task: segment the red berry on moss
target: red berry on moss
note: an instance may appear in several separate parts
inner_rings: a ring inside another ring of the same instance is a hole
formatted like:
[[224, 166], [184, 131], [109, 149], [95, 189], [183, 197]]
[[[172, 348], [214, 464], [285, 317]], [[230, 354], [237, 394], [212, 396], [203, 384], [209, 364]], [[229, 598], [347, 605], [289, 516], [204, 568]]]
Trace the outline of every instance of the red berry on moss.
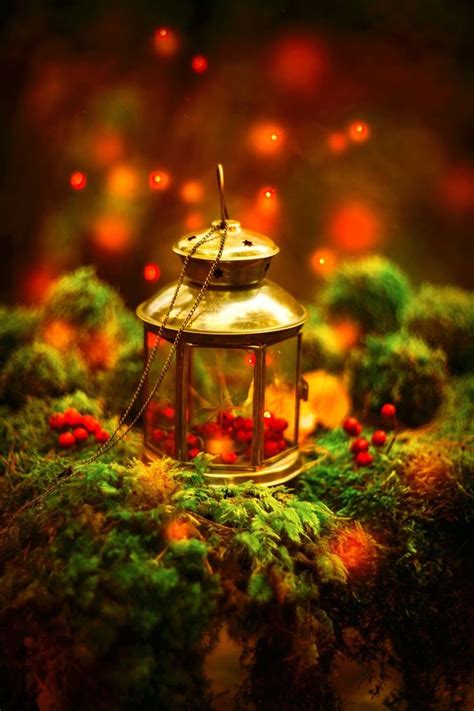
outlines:
[[54, 413], [49, 419], [49, 424], [51, 429], [55, 430], [59, 430], [63, 429], [66, 425], [65, 418], [64, 414], [60, 413]]
[[71, 427], [76, 427], [81, 425], [82, 418], [80, 413], [76, 409], [72, 408], [68, 408], [64, 413], [65, 422], [66, 426]]
[[110, 434], [104, 430], [103, 431], [102, 429], [95, 432], [95, 438], [97, 442], [102, 444], [103, 443], [107, 442], [110, 438]]
[[373, 433], [371, 440], [373, 445], [379, 447], [383, 446], [386, 442], [387, 438], [387, 433], [383, 430], [378, 430]]
[[227, 464], [233, 464], [236, 462], [237, 458], [237, 454], [232, 451], [228, 451], [230, 452], [224, 452], [220, 455], [222, 463]]
[[195, 447], [194, 448], [190, 448], [188, 451], [188, 455], [189, 459], [193, 459], [200, 453], [200, 449]]
[[87, 430], [82, 427], [78, 427], [73, 430], [73, 435], [76, 442], [83, 442], [87, 440], [89, 434]]
[[396, 414], [396, 406], [391, 403], [387, 403], [382, 406], [382, 407], [380, 411], [382, 415], [383, 416], [387, 418], [391, 418], [395, 416]]
[[58, 437], [58, 442], [61, 447], [66, 449], [70, 448], [74, 446], [76, 442], [74, 435], [70, 432], [62, 432]]
[[367, 451], [369, 447], [369, 442], [364, 438], [356, 438], [352, 443], [350, 449], [350, 451], [356, 454], [360, 452]]
[[97, 419], [90, 415], [83, 415], [81, 419], [81, 424], [87, 431], [91, 433], [95, 433], [96, 431], [101, 429], [100, 424]]
[[362, 431], [362, 427], [357, 418], [349, 417], [344, 420], [343, 424], [343, 428], [346, 433], [351, 436], [357, 437]]
[[355, 460], [356, 464], [359, 466], [369, 466], [372, 464], [373, 460], [373, 456], [367, 451], [361, 451], [356, 455]]

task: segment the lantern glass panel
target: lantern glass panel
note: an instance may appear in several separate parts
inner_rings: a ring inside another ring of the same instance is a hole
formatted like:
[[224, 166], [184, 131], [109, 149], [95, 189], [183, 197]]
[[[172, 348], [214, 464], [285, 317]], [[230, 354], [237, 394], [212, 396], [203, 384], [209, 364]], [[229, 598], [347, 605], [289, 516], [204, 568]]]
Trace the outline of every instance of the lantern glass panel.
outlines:
[[[145, 419], [145, 438], [147, 443], [159, 452], [168, 456], [175, 456], [176, 452], [175, 439], [175, 392], [176, 368], [175, 357], [174, 355], [170, 367], [167, 372], [162, 383], [157, 392], [147, 407]], [[171, 344], [167, 341], [162, 339], [158, 349], [149, 374], [147, 392], [151, 389], [158, 378], [171, 350]], [[156, 342], [156, 335], [149, 330], [146, 341], [146, 358]]]
[[264, 455], [265, 459], [278, 455], [296, 444], [297, 432], [296, 426], [298, 355], [298, 337], [293, 337], [267, 347], [265, 353], [265, 398], [264, 421]]
[[254, 434], [253, 409], [254, 395], [254, 373], [257, 360], [256, 349], [201, 347], [192, 347], [189, 368], [189, 404], [187, 428], [188, 460], [192, 455], [192, 449], [197, 448], [213, 456], [213, 464], [224, 464], [247, 465], [251, 463]]

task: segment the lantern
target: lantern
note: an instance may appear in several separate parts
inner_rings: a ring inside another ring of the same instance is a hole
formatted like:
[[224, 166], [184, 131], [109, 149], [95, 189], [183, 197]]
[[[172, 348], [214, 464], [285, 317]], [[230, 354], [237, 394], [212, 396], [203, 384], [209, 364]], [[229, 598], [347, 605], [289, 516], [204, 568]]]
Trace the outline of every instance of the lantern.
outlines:
[[[159, 387], [145, 408], [145, 454], [148, 459], [166, 455], [186, 466], [192, 466], [193, 459], [202, 452], [208, 455], [209, 465], [206, 477], [212, 484], [235, 483], [248, 480], [269, 484], [285, 483], [300, 471], [302, 462], [298, 446], [299, 401], [307, 396], [307, 387], [300, 374], [301, 330], [306, 318], [306, 311], [289, 293], [265, 278], [271, 262], [280, 250], [268, 237], [245, 230], [238, 221], [228, 219], [223, 196], [223, 177], [220, 165], [219, 186], [221, 190], [221, 220], [214, 222], [208, 237], [196, 248], [205, 232], [186, 235], [174, 245], [173, 250], [186, 264], [185, 278], [179, 288], [177, 282], [166, 287], [138, 307], [137, 314], [144, 321], [146, 360], [151, 349], [155, 348], [156, 354], [148, 375], [148, 390], [162, 373], [165, 364], [169, 365]], [[225, 242], [219, 262], [210, 273], [225, 231]], [[201, 290], [202, 297], [183, 330], [183, 321], [190, 312]], [[163, 336], [157, 345], [159, 331]]]

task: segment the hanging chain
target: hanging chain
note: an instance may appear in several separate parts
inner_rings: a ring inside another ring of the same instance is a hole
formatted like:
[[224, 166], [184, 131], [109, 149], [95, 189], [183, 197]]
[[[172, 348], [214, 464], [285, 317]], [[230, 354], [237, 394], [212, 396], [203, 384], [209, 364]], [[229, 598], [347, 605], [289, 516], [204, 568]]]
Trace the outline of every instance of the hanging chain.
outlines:
[[[225, 220], [214, 226], [198, 240], [186, 256], [182, 268], [173, 296], [163, 321], [159, 328], [156, 342], [150, 352], [139, 382], [129, 403], [110, 438], [104, 443], [89, 457], [73, 465], [68, 466], [59, 475], [55, 483], [49, 487], [39, 495], [28, 501], [13, 514], [8, 521], [7, 528], [19, 514], [43, 500], [56, 490], [58, 486], [68, 480], [80, 470], [96, 461], [125, 437], [135, 425], [149, 404], [162, 383], [170, 367], [178, 345], [185, 330], [195, 313], [208, 287], [213, 274], [221, 259], [225, 245], [227, 234], [227, 226]], [[221, 233], [219, 249], [202, 285], [188, 313], [180, 326], [172, 343], [170, 351], [157, 379], [138, 412], [127, 426], [123, 432], [119, 433], [140, 393], [149, 373], [163, 336], [163, 332], [170, 317], [186, 274], [189, 261], [202, 244], [209, 240], [219, 229]]]

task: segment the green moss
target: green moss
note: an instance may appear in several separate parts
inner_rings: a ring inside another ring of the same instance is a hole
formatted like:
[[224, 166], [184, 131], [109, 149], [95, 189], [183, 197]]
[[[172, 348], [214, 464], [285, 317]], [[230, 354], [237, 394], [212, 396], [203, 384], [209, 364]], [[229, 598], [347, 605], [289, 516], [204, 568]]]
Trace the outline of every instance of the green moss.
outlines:
[[363, 260], [345, 263], [331, 274], [321, 296], [321, 301], [331, 318], [349, 318], [355, 320], [365, 332], [386, 333], [397, 330], [401, 324], [404, 311], [410, 296], [410, 288], [407, 278], [395, 264], [381, 257], [375, 256]]
[[474, 370], [474, 294], [452, 287], [445, 287], [426, 284], [422, 286], [408, 308], [406, 316], [406, 326], [410, 332], [422, 338], [433, 348], [442, 348], [447, 355], [448, 363], [453, 372], [462, 372]]
[[0, 307], [0, 366], [4, 363], [15, 349], [35, 339], [39, 316], [37, 311], [20, 308], [9, 309], [5, 307]]
[[31, 345], [23, 346], [14, 352], [6, 363], [3, 375], [3, 388], [4, 396], [11, 402], [17, 405], [25, 401], [28, 396], [45, 397], [59, 395], [67, 391], [70, 386], [64, 362], [61, 356], [54, 348], [41, 343], [35, 343]]
[[425, 423], [433, 418], [442, 402], [447, 383], [447, 376], [444, 353], [439, 350], [433, 350], [422, 340], [402, 332], [384, 337], [370, 336], [365, 339], [365, 347], [354, 351], [348, 364], [351, 392], [356, 408], [363, 409], [367, 407], [373, 411], [378, 411], [385, 402], [395, 402], [400, 420], [409, 426], [417, 426]]

